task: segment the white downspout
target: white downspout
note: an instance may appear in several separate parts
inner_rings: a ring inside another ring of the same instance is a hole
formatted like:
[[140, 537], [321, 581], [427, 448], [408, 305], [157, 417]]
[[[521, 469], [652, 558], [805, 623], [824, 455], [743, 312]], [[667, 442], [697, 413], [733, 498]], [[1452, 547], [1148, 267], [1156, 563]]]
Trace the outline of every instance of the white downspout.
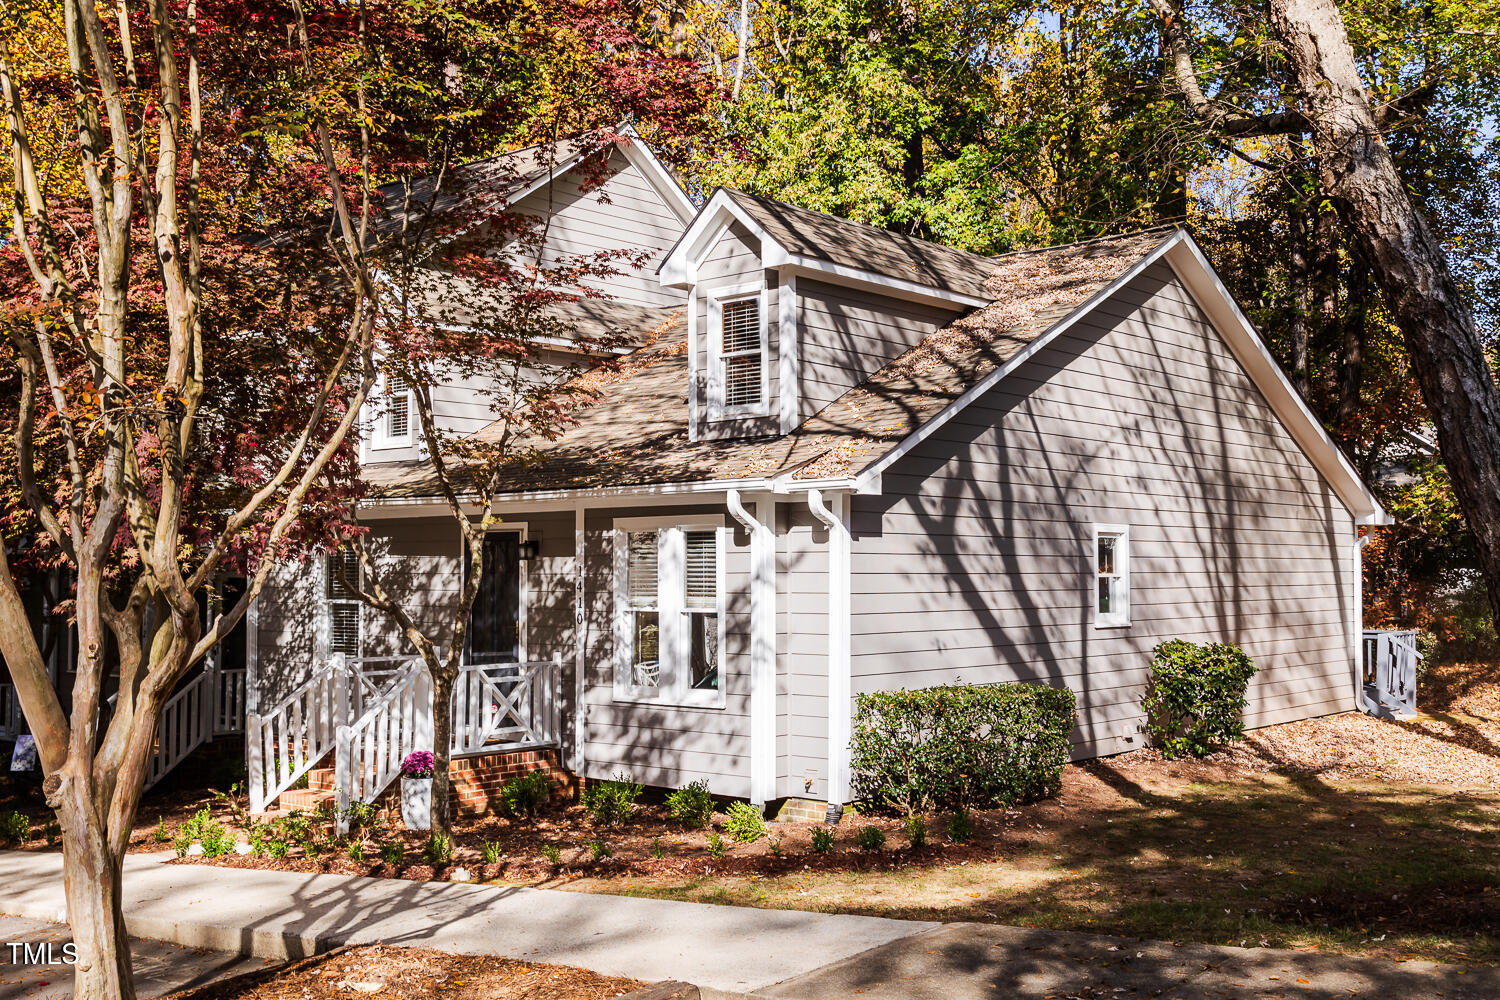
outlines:
[[1362, 662], [1363, 648], [1363, 595], [1362, 550], [1370, 543], [1371, 535], [1359, 533], [1359, 524], [1354, 525], [1355, 539], [1352, 548], [1352, 591], [1353, 605], [1351, 611], [1351, 657], [1353, 669], [1353, 710], [1362, 710], [1363, 702]]
[[775, 594], [774, 531], [767, 516], [774, 517], [774, 500], [761, 500], [756, 503], [757, 514], [753, 516], [744, 508], [739, 490], [728, 490], [726, 497], [728, 511], [749, 533], [751, 542], [750, 631], [750, 802], [760, 808], [776, 797], [776, 735]]
[[850, 571], [851, 546], [848, 525], [848, 494], [835, 494], [832, 509], [824, 503], [821, 490], [811, 489], [808, 493], [809, 510], [829, 531], [828, 632], [828, 820], [836, 822], [849, 795], [849, 744], [852, 730], [850, 635], [851, 628]]

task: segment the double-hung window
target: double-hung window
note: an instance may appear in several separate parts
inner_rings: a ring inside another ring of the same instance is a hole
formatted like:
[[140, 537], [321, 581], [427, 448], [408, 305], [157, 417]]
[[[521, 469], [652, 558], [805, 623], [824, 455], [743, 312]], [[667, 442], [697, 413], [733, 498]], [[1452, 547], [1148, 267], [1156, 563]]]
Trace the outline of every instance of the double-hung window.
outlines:
[[412, 444], [412, 396], [411, 387], [403, 376], [395, 373], [389, 373], [383, 377], [377, 397], [373, 438], [375, 447], [406, 447]]
[[767, 412], [769, 389], [767, 370], [768, 332], [762, 289], [755, 287], [724, 291], [710, 296], [708, 309], [711, 377], [710, 415], [717, 417], [744, 415], [762, 415]]
[[344, 584], [344, 578], [356, 584], [360, 576], [357, 554], [347, 546], [325, 556], [325, 594], [328, 628], [328, 652], [341, 653], [349, 657], [359, 657], [361, 653], [361, 605], [356, 594]]
[[616, 697], [713, 707], [723, 705], [721, 686], [724, 530], [722, 523], [676, 523], [632, 518], [615, 521], [616, 619]]
[[1100, 524], [1094, 527], [1094, 568], [1091, 587], [1095, 604], [1095, 626], [1100, 627], [1114, 627], [1130, 625], [1129, 548], [1129, 526]]

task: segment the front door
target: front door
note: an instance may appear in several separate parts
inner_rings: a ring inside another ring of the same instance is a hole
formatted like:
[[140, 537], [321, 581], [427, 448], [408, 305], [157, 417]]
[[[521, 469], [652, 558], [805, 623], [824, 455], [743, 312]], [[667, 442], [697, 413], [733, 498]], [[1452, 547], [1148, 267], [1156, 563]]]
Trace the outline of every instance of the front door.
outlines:
[[[471, 610], [466, 646], [466, 662], [474, 664], [518, 662], [521, 655], [520, 614], [520, 534], [512, 531], [489, 532], [484, 541], [482, 575], [478, 592]], [[466, 554], [466, 576], [470, 569]]]

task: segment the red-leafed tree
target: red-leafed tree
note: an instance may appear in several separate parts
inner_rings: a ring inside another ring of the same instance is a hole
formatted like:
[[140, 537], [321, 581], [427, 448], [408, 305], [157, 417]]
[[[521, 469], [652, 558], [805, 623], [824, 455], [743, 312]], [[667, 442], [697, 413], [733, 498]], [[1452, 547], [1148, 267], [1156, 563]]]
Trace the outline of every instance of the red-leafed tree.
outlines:
[[[551, 131], [585, 127], [586, 87], [607, 85], [618, 98], [599, 110], [653, 118], [666, 142], [680, 136], [696, 90], [690, 69], [636, 45], [611, 4], [545, 4], [214, 0], [40, 0], [5, 5], [0, 34], [0, 93], [10, 141], [12, 229], [0, 247], [7, 480], [0, 552], [0, 647], [46, 772], [44, 791], [61, 827], [68, 911], [78, 952], [74, 987], [79, 998], [134, 996], [120, 897], [121, 865], [153, 747], [158, 713], [178, 681], [243, 615], [277, 561], [339, 533], [358, 489], [353, 444], [359, 411], [374, 380], [382, 333], [405, 323], [376, 276], [412, 244], [374, 189], [379, 182], [425, 175]], [[70, 705], [52, 689], [17, 576], [50, 564], [74, 580], [70, 616], [79, 641]], [[199, 598], [228, 569], [249, 578], [243, 598], [202, 618]], [[112, 712], [106, 685], [119, 677]]]

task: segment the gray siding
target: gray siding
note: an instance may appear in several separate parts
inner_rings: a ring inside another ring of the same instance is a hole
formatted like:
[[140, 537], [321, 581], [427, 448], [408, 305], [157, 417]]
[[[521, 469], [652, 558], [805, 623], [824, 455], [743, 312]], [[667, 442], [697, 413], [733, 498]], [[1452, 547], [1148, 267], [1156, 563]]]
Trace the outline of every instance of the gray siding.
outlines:
[[778, 626], [777, 630], [778, 676], [777, 795], [826, 799], [828, 791], [827, 747], [828, 661], [828, 529], [815, 521], [800, 496], [797, 500], [778, 505]]
[[[1251, 686], [1247, 722], [1260, 725], [1343, 710], [1350, 701], [1350, 515], [1292, 439], [1168, 267], [1159, 264], [1079, 323], [884, 474], [884, 496], [857, 498], [854, 518], [852, 659], [854, 692], [955, 682], [1037, 681], [1071, 687], [1079, 697], [1078, 756], [1141, 746], [1139, 702], [1152, 646], [1172, 637], [1240, 642], [1261, 669]], [[1132, 624], [1120, 630], [1093, 627], [1092, 532], [1095, 522], [1130, 525]]]
[[764, 360], [768, 377], [767, 418], [730, 418], [710, 422], [701, 414], [705, 439], [779, 433], [779, 305], [777, 280], [774, 272], [763, 271], [760, 265], [760, 245], [753, 235], [739, 223], [734, 222], [706, 256], [699, 272], [696, 327], [698, 331], [696, 365], [698, 372], [708, 373], [709, 353], [708, 298], [719, 290], [749, 286], [766, 289], [765, 306], [767, 317], [767, 354]]
[[797, 283], [801, 389], [800, 414], [804, 421], [958, 315], [954, 312], [854, 290], [799, 277]]

